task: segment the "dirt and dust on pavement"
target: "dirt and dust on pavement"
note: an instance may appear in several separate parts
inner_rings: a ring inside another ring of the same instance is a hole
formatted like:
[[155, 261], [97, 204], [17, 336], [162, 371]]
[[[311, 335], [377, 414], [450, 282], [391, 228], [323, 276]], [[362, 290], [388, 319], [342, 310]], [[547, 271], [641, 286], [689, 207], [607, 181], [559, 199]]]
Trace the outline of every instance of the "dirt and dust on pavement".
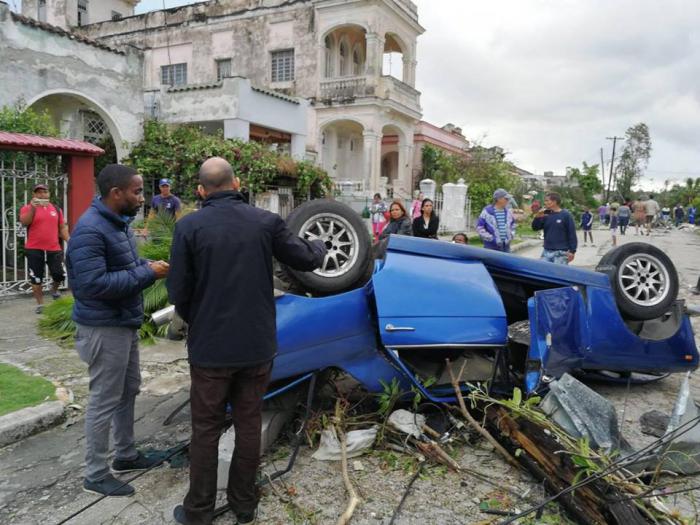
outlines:
[[[37, 336], [31, 299], [18, 299], [0, 302], [0, 360], [42, 375], [75, 392], [75, 406], [64, 424], [0, 450], [0, 524], [55, 524], [97, 498], [82, 491], [82, 473], [84, 448], [82, 408], [86, 400], [87, 386], [86, 369], [72, 348], [63, 349]], [[434, 524], [496, 523], [504, 519], [480, 513], [481, 502], [499, 500], [505, 508], [521, 510], [544, 496], [544, 488], [526, 473], [508, 465], [482, 440], [473, 445], [458, 444], [450, 453], [459, 464], [482, 474], [479, 478], [465, 472], [458, 474], [438, 465], [425, 468], [416, 481], [395, 524]], [[162, 424], [166, 417], [188, 397], [187, 366], [183, 344], [166, 343], [142, 349], [143, 388], [137, 400], [136, 435], [141, 448], [167, 449], [189, 439], [189, 411], [183, 409], [168, 427]], [[335, 523], [345, 506], [347, 498], [338, 462], [322, 462], [311, 458], [313, 450], [304, 445], [293, 471], [262, 493], [258, 524]], [[172, 508], [181, 502], [187, 489], [188, 469], [164, 466], [146, 474], [133, 483], [137, 492], [133, 498], [106, 498], [68, 523], [72, 524], [172, 524]], [[417, 459], [397, 452], [377, 450], [351, 461], [351, 476], [362, 500], [351, 521], [356, 524], [388, 524], [417, 467]], [[654, 440], [640, 432], [639, 417], [653, 408], [669, 414], [677, 395], [682, 373], [645, 386], [590, 385], [614, 403], [625, 437], [637, 448]], [[700, 235], [675, 231], [642, 238], [627, 234], [620, 242], [648, 241], [665, 251], [675, 263], [681, 280], [680, 298], [694, 299], [687, 294], [700, 272]], [[610, 247], [610, 233], [606, 230], [593, 230], [597, 247], [581, 247], [573, 264], [591, 268]], [[272, 473], [285, 465], [291, 451], [286, 436], [263, 457], [263, 472]], [[697, 516], [692, 497], [682, 495], [668, 501], [694, 524]], [[558, 508], [551, 506], [539, 520], [532, 518], [521, 523], [569, 523]], [[693, 377], [691, 389], [695, 399], [700, 400], [700, 379]], [[223, 525], [236, 522], [229, 513], [214, 522]], [[522, 251], [527, 257], [539, 257], [540, 247]], [[687, 485], [700, 485], [700, 478], [687, 478]], [[695, 332], [700, 333], [699, 322], [693, 320]]]

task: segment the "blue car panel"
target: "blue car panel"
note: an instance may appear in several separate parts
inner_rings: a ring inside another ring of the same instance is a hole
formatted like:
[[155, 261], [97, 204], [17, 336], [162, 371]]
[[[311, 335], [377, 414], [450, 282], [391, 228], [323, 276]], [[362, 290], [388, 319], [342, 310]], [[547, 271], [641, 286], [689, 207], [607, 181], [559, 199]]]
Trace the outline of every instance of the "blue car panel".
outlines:
[[507, 324], [504, 306], [494, 282], [483, 264], [477, 261], [431, 258], [414, 254], [391, 251], [387, 256], [385, 263], [372, 279], [379, 323], [379, 331], [383, 344], [388, 347], [405, 346], [458, 345], [504, 345], [507, 340]]
[[579, 287], [564, 287], [537, 292], [529, 302], [531, 334], [528, 360], [540, 363], [540, 370], [530, 370], [525, 378], [527, 392], [531, 392], [539, 388], [543, 377], [557, 378], [565, 373], [576, 369], [655, 373], [660, 372], [677, 372], [696, 368], [698, 364], [698, 354], [691, 325], [687, 316], [682, 316], [675, 332], [663, 339], [654, 340], [638, 336], [629, 329], [620, 315], [611, 291], [593, 287], [586, 289], [586, 298]]

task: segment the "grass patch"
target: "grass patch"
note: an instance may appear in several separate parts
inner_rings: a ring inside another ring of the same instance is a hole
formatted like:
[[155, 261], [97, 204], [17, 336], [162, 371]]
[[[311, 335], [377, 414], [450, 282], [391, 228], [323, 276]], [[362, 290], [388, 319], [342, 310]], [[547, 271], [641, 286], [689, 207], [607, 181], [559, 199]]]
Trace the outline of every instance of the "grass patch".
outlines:
[[0, 416], [17, 410], [23, 408], [36, 405], [45, 401], [55, 399], [55, 388], [52, 383], [40, 377], [28, 375], [16, 367], [4, 364], [0, 364]]
[[538, 237], [540, 233], [539, 231], [534, 231], [531, 227], [532, 221], [529, 219], [525, 221], [517, 224], [516, 231], [517, 235], [524, 237]]

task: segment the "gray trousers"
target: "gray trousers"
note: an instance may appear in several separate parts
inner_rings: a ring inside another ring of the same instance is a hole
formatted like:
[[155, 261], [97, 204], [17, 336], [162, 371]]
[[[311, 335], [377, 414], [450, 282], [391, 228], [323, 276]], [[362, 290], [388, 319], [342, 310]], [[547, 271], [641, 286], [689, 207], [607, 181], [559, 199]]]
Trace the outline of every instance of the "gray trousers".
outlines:
[[85, 420], [86, 448], [86, 465], [85, 478], [93, 482], [102, 481], [110, 472], [108, 462], [110, 425], [112, 430], [116, 458], [127, 460], [135, 459], [138, 453], [134, 445], [134, 411], [135, 397], [139, 392], [141, 379], [139, 367], [138, 336], [136, 329], [120, 327], [93, 327], [78, 325], [75, 344], [80, 357], [89, 366], [89, 398]]

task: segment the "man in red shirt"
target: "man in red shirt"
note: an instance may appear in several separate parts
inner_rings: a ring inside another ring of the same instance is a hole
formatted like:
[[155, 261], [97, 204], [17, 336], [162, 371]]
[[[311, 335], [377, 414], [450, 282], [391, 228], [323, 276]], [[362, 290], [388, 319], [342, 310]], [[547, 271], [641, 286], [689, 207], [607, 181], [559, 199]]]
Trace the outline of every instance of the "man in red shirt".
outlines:
[[43, 309], [43, 295], [42, 288], [45, 266], [48, 265], [52, 280], [52, 298], [57, 299], [60, 295], [58, 289], [65, 277], [63, 269], [63, 255], [61, 240], [67, 242], [69, 238], [69, 232], [61, 210], [49, 201], [49, 188], [43, 184], [38, 184], [34, 187], [33, 198], [30, 203], [22, 207], [20, 211], [20, 221], [27, 229], [27, 236], [25, 244], [25, 250], [29, 271], [33, 294], [37, 302], [36, 313], [41, 313]]

